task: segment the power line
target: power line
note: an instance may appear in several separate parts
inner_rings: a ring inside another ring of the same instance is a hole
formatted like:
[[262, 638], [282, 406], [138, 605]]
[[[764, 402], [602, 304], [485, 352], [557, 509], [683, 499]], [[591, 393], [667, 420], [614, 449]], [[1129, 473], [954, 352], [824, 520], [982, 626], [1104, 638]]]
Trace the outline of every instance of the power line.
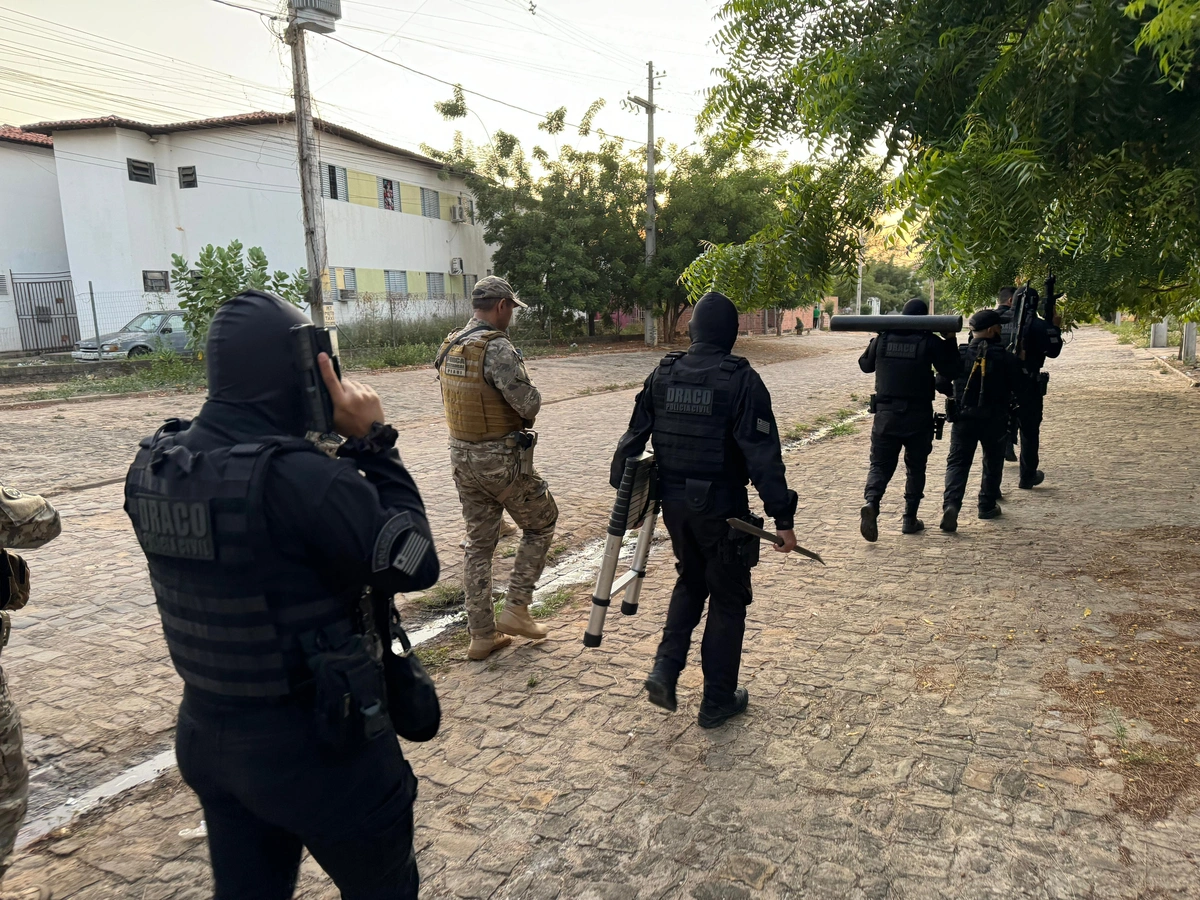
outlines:
[[[465, 93], [536, 117], [541, 120], [545, 120], [547, 113], [539, 112], [504, 101], [476, 91], [464, 88], [457, 84], [419, 70], [349, 43], [331, 35], [327, 34], [322, 36], [328, 40], [373, 57], [381, 61], [417, 75], [427, 78], [453, 88], [459, 88]], [[641, 145], [641, 141], [624, 137], [614, 134], [606, 133], [607, 136], [626, 142]], [[565, 122], [575, 128], [581, 127], [577, 123]]]

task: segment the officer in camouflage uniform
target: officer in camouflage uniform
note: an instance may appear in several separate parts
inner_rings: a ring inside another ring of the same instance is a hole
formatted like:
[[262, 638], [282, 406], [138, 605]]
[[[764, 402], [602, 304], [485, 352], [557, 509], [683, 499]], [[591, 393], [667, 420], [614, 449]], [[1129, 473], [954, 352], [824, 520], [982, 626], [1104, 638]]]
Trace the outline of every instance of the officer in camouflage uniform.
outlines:
[[[451, 333], [442, 345], [436, 361], [450, 436], [451, 465], [466, 524], [464, 586], [471, 642], [467, 655], [477, 661], [511, 643], [511, 634], [541, 640], [548, 629], [533, 620], [529, 611], [535, 585], [543, 571], [559, 513], [546, 482], [532, 468], [532, 447], [537, 435], [529, 431], [541, 406], [541, 394], [530, 382], [524, 363], [506, 333], [516, 307], [525, 307], [506, 280], [490, 275], [477, 283], [471, 295], [475, 314], [463, 329]], [[492, 595], [492, 562], [505, 509], [522, 532], [503, 609], [495, 617]]]
[[[46, 499], [0, 485], [0, 647], [7, 644], [10, 631], [9, 612], [21, 609], [29, 599], [29, 570], [26, 562], [12, 549], [33, 549], [43, 546], [61, 532], [60, 515]], [[28, 771], [22, 752], [22, 736], [19, 712], [9, 693], [6, 679], [0, 667], [0, 882], [12, 863], [14, 845], [26, 811], [28, 792]], [[49, 900], [51, 893], [47, 887], [35, 887], [16, 892], [9, 892], [0, 887], [0, 900]]]

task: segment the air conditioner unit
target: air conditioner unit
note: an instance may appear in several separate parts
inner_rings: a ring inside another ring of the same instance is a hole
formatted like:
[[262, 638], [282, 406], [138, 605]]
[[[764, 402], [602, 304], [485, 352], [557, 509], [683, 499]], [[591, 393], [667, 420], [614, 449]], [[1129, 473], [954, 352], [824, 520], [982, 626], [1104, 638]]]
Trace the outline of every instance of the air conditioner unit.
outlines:
[[464, 207], [461, 205], [457, 205], [451, 208], [451, 222], [458, 224], [466, 223], [466, 217]]
[[455, 275], [461, 275], [464, 271], [463, 258], [452, 258], [451, 261], [450, 274]]

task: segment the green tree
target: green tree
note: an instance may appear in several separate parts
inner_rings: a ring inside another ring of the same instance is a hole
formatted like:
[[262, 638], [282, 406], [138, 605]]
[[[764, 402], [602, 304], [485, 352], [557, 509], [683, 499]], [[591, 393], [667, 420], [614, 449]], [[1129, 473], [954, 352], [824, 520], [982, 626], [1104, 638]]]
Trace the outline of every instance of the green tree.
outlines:
[[[465, 172], [484, 226], [485, 240], [497, 246], [492, 258], [496, 271], [504, 273], [538, 317], [544, 332], [555, 322], [586, 321], [589, 333], [594, 333], [595, 315], [630, 304], [643, 255], [640, 221], [644, 208], [644, 186], [638, 153], [624, 150], [621, 142], [593, 129], [592, 121], [604, 102], [596, 101], [575, 128], [580, 145], [595, 134], [595, 147], [590, 149], [558, 142], [567, 129], [565, 107], [554, 111], [539, 125], [558, 145], [555, 156], [539, 144], [527, 155], [517, 138], [499, 131], [485, 147], [472, 146], [457, 135], [450, 151], [422, 148], [451, 169]], [[438, 111], [451, 120], [470, 113], [458, 89], [454, 99], [437, 105]]]
[[1200, 82], [1193, 62], [1197, 33], [1196, 0], [1139, 0], [1125, 7], [1095, 0], [969, 3], [951, 0], [726, 0], [716, 43], [730, 57], [709, 97], [701, 120], [739, 143], [802, 137], [847, 158], [862, 159], [880, 145], [899, 172], [889, 197], [904, 213], [901, 226], [922, 253], [928, 274], [944, 274], [953, 299], [965, 308], [991, 301], [997, 288], [1025, 277], [1039, 281], [1051, 266], [1080, 311], [1106, 313], [1118, 305], [1147, 312], [1197, 312], [1192, 299], [1200, 295], [1200, 161], [1195, 150], [1200, 114]]
[[243, 255], [243, 245], [234, 239], [227, 248], [221, 248], [210, 244], [202, 248], [195, 268], [180, 254], [172, 254], [172, 275], [189, 338], [189, 345], [195, 348], [204, 348], [211, 320], [220, 306], [246, 289], [270, 290], [299, 307], [303, 304], [307, 289], [307, 272], [303, 267], [290, 277], [283, 270], [270, 273], [267, 258], [261, 248], [252, 247]]
[[767, 225], [779, 208], [776, 193], [783, 167], [780, 159], [752, 149], [738, 151], [709, 140], [698, 154], [683, 149], [671, 148], [667, 155], [668, 165], [657, 220], [656, 254], [652, 266], [638, 278], [642, 298], [663, 316], [665, 335], [674, 335], [678, 318], [689, 301], [688, 292], [679, 277], [709, 245], [744, 242]]
[[731, 298], [740, 309], [791, 308], [820, 299], [836, 280], [856, 270], [864, 234], [872, 229], [883, 202], [883, 180], [878, 168], [847, 162], [795, 165], [784, 174], [777, 192], [778, 208], [765, 226], [743, 243], [713, 244], [685, 270], [681, 279], [693, 303], [707, 290], [719, 290]]
[[[876, 297], [881, 300], [880, 311], [884, 314], [901, 310], [907, 301], [913, 299], [925, 299], [928, 295], [927, 279], [922, 278], [914, 266], [905, 266], [889, 258], [879, 259], [868, 257], [864, 263], [862, 288], [863, 308], [867, 312], [869, 298]], [[842, 279], [833, 287], [832, 292], [838, 298], [843, 310], [854, 300], [857, 292], [857, 274]]]

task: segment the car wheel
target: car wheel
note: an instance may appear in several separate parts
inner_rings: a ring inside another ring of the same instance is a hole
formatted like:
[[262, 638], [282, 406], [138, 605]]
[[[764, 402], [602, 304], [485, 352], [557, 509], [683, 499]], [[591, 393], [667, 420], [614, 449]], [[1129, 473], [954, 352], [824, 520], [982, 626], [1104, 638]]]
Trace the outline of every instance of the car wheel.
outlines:
[[141, 357], [149, 355], [151, 351], [148, 347], [140, 346], [135, 346], [128, 351], [128, 358], [132, 358]]

